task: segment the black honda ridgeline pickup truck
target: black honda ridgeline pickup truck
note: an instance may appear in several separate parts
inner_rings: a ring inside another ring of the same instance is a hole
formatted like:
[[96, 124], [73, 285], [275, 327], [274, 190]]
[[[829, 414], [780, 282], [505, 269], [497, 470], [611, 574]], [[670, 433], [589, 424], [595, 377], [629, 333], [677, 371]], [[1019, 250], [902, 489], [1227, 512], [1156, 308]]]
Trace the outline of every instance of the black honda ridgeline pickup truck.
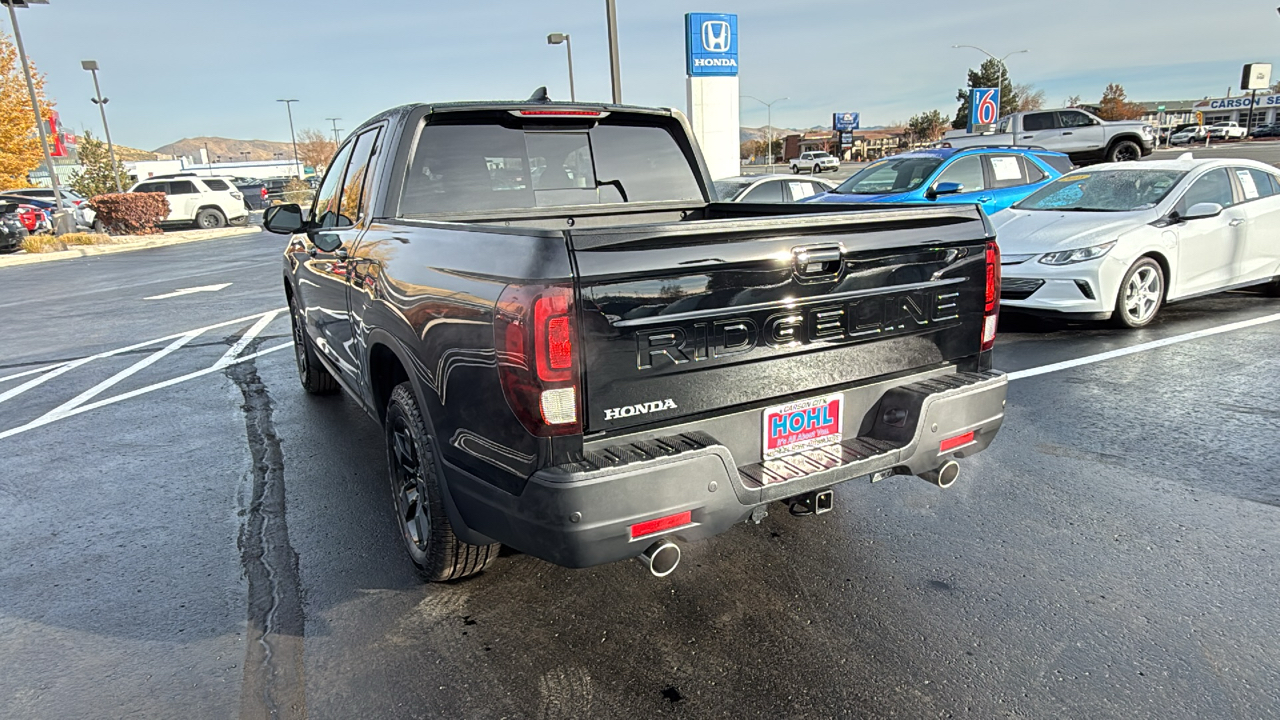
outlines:
[[679, 563], [680, 546], [764, 517], [766, 505], [780, 500], [800, 515], [830, 510], [833, 486], [851, 479], [916, 475], [946, 488], [959, 474], [955, 460], [986, 449], [1002, 424], [1007, 379], [991, 369], [1001, 268], [992, 230], [978, 207], [949, 205], [855, 206], [720, 203], [686, 120], [675, 110], [533, 101], [410, 105], [377, 115], [355, 131], [335, 155], [309, 212], [288, 203], [268, 209], [266, 229], [289, 236], [283, 276], [302, 386], [314, 394], [344, 389], [384, 426], [394, 506], [410, 556], [429, 580], [451, 580], [480, 572], [497, 557], [500, 543], [559, 565], [579, 568], [639, 556], [661, 577]]

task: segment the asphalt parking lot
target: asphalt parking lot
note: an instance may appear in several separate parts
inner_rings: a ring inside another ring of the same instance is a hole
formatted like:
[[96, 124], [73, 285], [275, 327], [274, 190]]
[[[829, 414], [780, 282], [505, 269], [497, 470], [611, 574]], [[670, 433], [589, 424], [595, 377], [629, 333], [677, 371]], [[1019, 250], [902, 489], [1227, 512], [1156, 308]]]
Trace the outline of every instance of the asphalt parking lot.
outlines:
[[679, 571], [660, 581], [632, 562], [573, 572], [511, 552], [476, 579], [449, 585], [422, 585], [402, 550], [391, 513], [380, 430], [351, 400], [305, 396], [296, 381], [280, 278], [280, 237], [263, 234], [0, 270], [7, 338], [0, 366], [0, 555], [0, 717], [131, 717], [932, 717], [1280, 718], [1280, 625], [1275, 590], [1280, 574], [1280, 480], [1272, 449], [1280, 432], [1280, 301], [1241, 291], [1172, 306], [1141, 332], [1004, 317], [995, 366], [1013, 372], [1006, 425], [991, 450], [964, 462], [960, 481], [946, 492], [913, 478], [837, 486], [835, 512], [801, 519], [776, 509], [764, 521], [688, 547]]

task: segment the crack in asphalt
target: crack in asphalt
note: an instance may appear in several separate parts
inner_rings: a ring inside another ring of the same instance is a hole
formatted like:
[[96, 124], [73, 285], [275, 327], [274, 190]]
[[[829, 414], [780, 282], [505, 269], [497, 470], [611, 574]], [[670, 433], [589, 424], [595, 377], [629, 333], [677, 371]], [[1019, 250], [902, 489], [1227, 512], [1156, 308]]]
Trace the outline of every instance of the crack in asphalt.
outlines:
[[240, 718], [306, 718], [303, 653], [305, 623], [297, 555], [289, 540], [286, 518], [283, 453], [273, 420], [273, 400], [257, 372], [255, 360], [227, 367], [224, 374], [238, 386], [242, 394], [247, 439], [252, 458], [252, 491], [248, 506], [242, 513], [243, 520], [238, 541], [242, 566], [248, 581], [248, 617], [240, 710]]

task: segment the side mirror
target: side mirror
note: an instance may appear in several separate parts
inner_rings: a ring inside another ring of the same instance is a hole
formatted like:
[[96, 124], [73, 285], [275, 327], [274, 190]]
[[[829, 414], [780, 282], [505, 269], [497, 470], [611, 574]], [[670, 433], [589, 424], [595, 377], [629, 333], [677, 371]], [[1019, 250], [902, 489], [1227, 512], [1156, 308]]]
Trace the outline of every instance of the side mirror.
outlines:
[[1182, 214], [1179, 219], [1185, 221], [1215, 217], [1222, 213], [1224, 209], [1221, 204], [1209, 202], [1195, 204], [1188, 209], [1186, 213]]
[[957, 194], [963, 192], [965, 186], [961, 183], [955, 182], [939, 182], [928, 191], [928, 197], [932, 198], [943, 195]]
[[302, 232], [306, 226], [300, 206], [296, 204], [291, 203], [272, 206], [266, 209], [263, 218], [263, 225], [266, 230], [273, 233], [290, 235]]

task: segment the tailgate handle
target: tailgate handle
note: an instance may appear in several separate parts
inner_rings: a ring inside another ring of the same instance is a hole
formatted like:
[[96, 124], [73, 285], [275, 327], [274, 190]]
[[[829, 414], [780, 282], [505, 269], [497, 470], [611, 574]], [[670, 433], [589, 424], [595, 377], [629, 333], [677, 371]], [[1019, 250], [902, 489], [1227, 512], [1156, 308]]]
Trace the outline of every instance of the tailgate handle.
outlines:
[[842, 258], [841, 249], [837, 246], [822, 246], [820, 247], [797, 247], [792, 249], [797, 273], [803, 276], [821, 276], [838, 274], [841, 268]]

